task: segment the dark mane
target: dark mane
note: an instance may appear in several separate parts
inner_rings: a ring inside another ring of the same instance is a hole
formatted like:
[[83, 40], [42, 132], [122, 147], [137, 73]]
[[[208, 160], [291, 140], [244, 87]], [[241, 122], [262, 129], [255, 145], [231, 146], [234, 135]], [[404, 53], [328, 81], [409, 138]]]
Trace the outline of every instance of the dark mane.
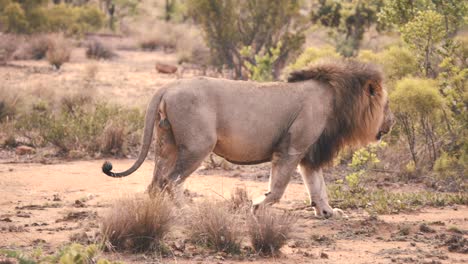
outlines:
[[[325, 84], [333, 91], [333, 111], [328, 118], [326, 126], [316, 143], [309, 148], [306, 160], [312, 168], [319, 168], [333, 161], [334, 158], [345, 145], [350, 145], [359, 144], [367, 134], [368, 128], [374, 119], [374, 114], [378, 114], [379, 111], [372, 111], [380, 108], [383, 100], [379, 100], [382, 96], [382, 89], [381, 84], [383, 80], [382, 72], [374, 65], [351, 60], [341, 60], [325, 63], [321, 63], [302, 70], [292, 72], [288, 78], [288, 82], [298, 82], [310, 80], [315, 80]], [[376, 94], [369, 100], [364, 100], [366, 87], [371, 87], [371, 94], [375, 90]]]

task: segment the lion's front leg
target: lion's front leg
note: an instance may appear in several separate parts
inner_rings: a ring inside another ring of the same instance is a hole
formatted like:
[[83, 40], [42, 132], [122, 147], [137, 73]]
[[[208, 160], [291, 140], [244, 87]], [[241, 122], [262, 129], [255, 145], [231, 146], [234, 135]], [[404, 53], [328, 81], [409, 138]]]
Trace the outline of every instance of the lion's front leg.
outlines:
[[341, 209], [336, 208], [332, 208], [329, 204], [326, 186], [323, 178], [322, 169], [318, 169], [314, 170], [308, 166], [307, 162], [301, 162], [300, 167], [300, 171], [310, 197], [311, 204], [315, 207], [317, 215], [327, 218], [333, 217], [334, 218], [340, 218], [347, 217]]

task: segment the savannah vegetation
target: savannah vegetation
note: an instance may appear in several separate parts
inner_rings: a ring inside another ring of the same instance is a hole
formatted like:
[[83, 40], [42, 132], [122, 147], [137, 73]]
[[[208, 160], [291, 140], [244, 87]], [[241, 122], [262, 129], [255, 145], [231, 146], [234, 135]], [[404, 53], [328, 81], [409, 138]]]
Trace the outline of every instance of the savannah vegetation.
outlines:
[[[72, 51], [81, 47], [86, 60], [113, 62], [119, 59], [120, 51], [150, 52], [161, 51], [176, 57], [179, 77], [184, 77], [184, 69], [197, 69], [195, 74], [263, 82], [285, 80], [290, 72], [324, 59], [356, 59], [374, 63], [383, 70], [391, 107], [397, 121], [391, 133], [381, 142], [358, 149], [346, 149], [335, 159], [335, 168], [329, 168], [329, 195], [333, 206], [341, 208], [364, 209], [371, 214], [387, 214], [415, 210], [427, 206], [440, 207], [457, 204], [468, 205], [468, 67], [468, 5], [466, 1], [406, 0], [335, 1], [329, 0], [274, 1], [264, 0], [176, 0], [154, 1], [120, 0], [0, 0], [0, 68], [19, 67], [20, 61], [48, 61], [51, 74], [64, 75], [63, 69], [73, 60]], [[18, 146], [27, 146], [35, 150], [53, 149], [52, 154], [36, 151], [40, 159], [81, 159], [135, 156], [139, 148], [144, 112], [143, 107], [115, 103], [95, 92], [103, 84], [96, 79], [100, 68], [94, 65], [85, 68], [72, 89], [66, 85], [52, 89], [33, 87], [32, 91], [15, 90], [0, 82], [0, 149], [13, 152]], [[174, 213], [164, 196], [152, 201], [144, 198], [122, 202], [123, 208], [113, 208], [103, 219], [103, 239], [90, 246], [73, 244], [52, 255], [35, 252], [28, 254], [12, 251], [0, 251], [0, 255], [16, 259], [23, 263], [112, 263], [98, 257], [99, 248], [126, 251], [157, 251], [167, 255], [167, 248], [163, 241], [173, 226]], [[193, 217], [191, 222], [181, 224], [189, 227], [190, 239], [196, 245], [231, 254], [243, 254], [242, 241], [250, 241], [252, 253], [274, 256], [286, 242], [294, 217], [264, 210], [255, 220], [248, 215], [248, 196], [239, 189], [233, 199], [212, 205], [207, 200], [186, 213]], [[402, 192], [385, 189], [385, 185], [398, 182], [424, 186], [424, 191]], [[107, 35], [133, 40], [123, 46], [109, 45], [102, 36]], [[145, 216], [135, 219], [132, 211]], [[155, 213], [162, 213], [168, 218], [160, 219]], [[128, 215], [118, 214], [124, 207]]]

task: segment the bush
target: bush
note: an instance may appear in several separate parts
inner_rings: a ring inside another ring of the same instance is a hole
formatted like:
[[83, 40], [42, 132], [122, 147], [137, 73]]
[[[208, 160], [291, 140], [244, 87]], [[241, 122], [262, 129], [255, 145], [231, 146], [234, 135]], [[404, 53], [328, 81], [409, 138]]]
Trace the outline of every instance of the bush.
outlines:
[[171, 228], [174, 220], [174, 212], [173, 207], [168, 198], [162, 193], [154, 193], [151, 198], [146, 195], [117, 200], [108, 213], [103, 217], [101, 229], [107, 244], [113, 249], [120, 251], [143, 252], [156, 250], [160, 249], [163, 238], [167, 235]]
[[71, 43], [61, 35], [57, 35], [50, 38], [49, 47], [46, 54], [47, 58], [47, 59], [51, 65], [53, 65], [56, 69], [60, 69], [62, 65], [70, 60], [71, 50]]
[[287, 66], [285, 70], [285, 76], [287, 76], [290, 72], [304, 68], [321, 59], [326, 58], [337, 58], [341, 56], [336, 52], [334, 47], [330, 46], [324, 46], [319, 48], [313, 47], [308, 48], [302, 53], [298, 57], [295, 62]]
[[13, 54], [16, 50], [18, 45], [18, 38], [12, 35], [4, 35], [0, 36], [0, 65], [5, 64], [11, 59]]
[[417, 74], [419, 71], [419, 67], [417, 61], [415, 57], [410, 50], [404, 47], [396, 46], [391, 46], [391, 47], [381, 52], [375, 53], [369, 50], [361, 50], [357, 59], [378, 64], [382, 65], [386, 76], [389, 80], [394, 81], [400, 80], [402, 78]]
[[18, 33], [58, 32], [64, 32], [68, 34], [82, 34], [89, 31], [93, 31], [101, 28], [104, 24], [105, 16], [97, 7], [90, 5], [77, 6], [64, 4], [48, 6], [48, 0], [28, 1], [20, 1], [12, 2], [7, 0], [0, 4], [0, 21], [4, 26], [5, 32]]
[[45, 34], [37, 34], [26, 38], [14, 54], [12, 59], [19, 60], [40, 60], [46, 57], [50, 42], [50, 36]]
[[18, 263], [25, 264], [48, 263], [75, 264], [90, 264], [94, 263], [105, 264], [122, 264], [119, 262], [112, 262], [106, 259], [99, 258], [100, 251], [98, 246], [94, 244], [86, 246], [74, 243], [63, 247], [56, 252], [49, 255], [44, 255], [42, 250], [39, 248], [31, 252], [25, 252], [10, 250], [0, 249], [0, 255], [4, 255], [8, 258], [0, 258], [0, 263], [5, 264], [14, 264]]
[[[273, 66], [275, 78], [279, 75], [279, 71], [284, 66], [288, 58], [295, 55], [305, 41], [304, 30], [305, 17], [301, 13], [301, 4], [297, 1], [271, 1], [267, 0], [255, 1], [240, 1], [228, 0], [222, 1], [200, 0], [189, 0], [187, 4], [189, 13], [201, 27], [204, 32], [205, 42], [209, 46], [214, 64], [220, 67], [226, 65], [234, 70], [236, 79], [245, 79], [243, 71], [245, 66], [243, 62], [254, 60], [256, 55], [264, 56], [268, 54], [271, 49], [276, 47], [277, 43], [282, 42], [282, 47], [278, 57]], [[249, 58], [244, 58], [240, 53], [241, 48], [250, 46], [254, 48]]]
[[293, 225], [295, 221], [294, 217], [286, 213], [281, 215], [273, 212], [272, 209], [262, 208], [256, 211], [255, 216], [251, 216], [248, 221], [248, 232], [253, 248], [259, 253], [269, 255], [274, 255], [278, 254], [281, 247], [285, 245]]
[[19, 99], [19, 95], [5, 88], [0, 88], [0, 122], [11, 120], [13, 118], [17, 111], [18, 103]]
[[157, 23], [152, 31], [144, 34], [139, 43], [141, 48], [144, 50], [149, 50], [149, 51], [161, 49], [165, 51], [175, 51], [178, 42], [182, 42], [181, 40], [186, 38], [186, 29], [182, 26], [169, 23]]
[[433, 183], [437, 188], [438, 190], [456, 192], [464, 192], [468, 191], [468, 183], [467, 185], [468, 175], [464, 171], [463, 157], [457, 158], [458, 157], [448, 155], [445, 151], [440, 156], [436, 161], [434, 165], [434, 179], [432, 179]]
[[[191, 63], [206, 66], [210, 63], [210, 52], [208, 48], [204, 42], [200, 31], [192, 26], [184, 30], [186, 34], [182, 34], [181, 38], [176, 44], [177, 58], [179, 64], [184, 63]], [[182, 28], [188, 26], [179, 26]]]
[[117, 54], [109, 47], [105, 45], [100, 41], [96, 39], [87, 43], [86, 56], [91, 59], [111, 59], [117, 56]]
[[[15, 119], [17, 134], [30, 138], [34, 147], [42, 147], [48, 144], [51, 144], [59, 148], [62, 154], [68, 154], [70, 151], [75, 150], [92, 154], [100, 151], [103, 146], [102, 144], [96, 144], [96, 139], [103, 138], [104, 133], [106, 126], [112, 122], [126, 128], [134, 133], [143, 127], [143, 117], [138, 109], [129, 109], [94, 101], [92, 95], [80, 94], [68, 95], [61, 98], [59, 106], [50, 101], [38, 100], [32, 104], [32, 109], [28, 109], [26, 113], [18, 113]], [[134, 134], [125, 134], [123, 146], [127, 146], [128, 139]], [[118, 142], [113, 145], [114, 149], [119, 143]], [[107, 132], [111, 134], [114, 132]]]
[[194, 210], [190, 215], [189, 230], [191, 239], [196, 243], [215, 249], [215, 250], [230, 253], [240, 253], [240, 234], [239, 225], [237, 217], [229, 212], [229, 207], [224, 203], [220, 202], [216, 202], [206, 200], [194, 208]]
[[125, 149], [125, 127], [121, 124], [116, 123], [111, 121], [106, 126], [100, 139], [100, 149], [101, 153], [107, 154], [118, 155], [123, 156]]

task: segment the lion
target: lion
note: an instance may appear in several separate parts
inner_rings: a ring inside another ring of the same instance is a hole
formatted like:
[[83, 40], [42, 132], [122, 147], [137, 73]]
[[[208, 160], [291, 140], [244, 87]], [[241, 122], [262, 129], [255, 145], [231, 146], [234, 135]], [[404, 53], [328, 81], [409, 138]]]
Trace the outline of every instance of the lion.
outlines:
[[373, 65], [351, 60], [319, 63], [308, 68], [291, 73], [287, 82], [260, 83], [249, 81], [239, 81], [201, 77], [178, 80], [158, 90], [149, 103], [146, 114], [142, 148], [136, 161], [128, 170], [118, 173], [112, 172], [112, 164], [105, 162], [101, 170], [110, 177], [125, 177], [137, 170], [144, 161], [152, 142], [153, 132], [156, 127], [155, 166], [152, 181], [148, 187], [149, 191], [183, 183], [201, 164], [204, 159], [212, 152], [235, 164], [247, 165], [268, 162], [272, 164], [267, 193], [254, 200], [253, 207], [277, 203], [283, 195], [293, 172], [298, 165], [312, 204], [317, 214], [326, 218], [341, 215], [342, 210], [330, 208], [321, 168], [331, 163], [333, 159], [344, 146], [361, 146], [378, 140], [391, 130], [394, 119], [388, 105], [387, 93], [383, 86], [383, 74]]

